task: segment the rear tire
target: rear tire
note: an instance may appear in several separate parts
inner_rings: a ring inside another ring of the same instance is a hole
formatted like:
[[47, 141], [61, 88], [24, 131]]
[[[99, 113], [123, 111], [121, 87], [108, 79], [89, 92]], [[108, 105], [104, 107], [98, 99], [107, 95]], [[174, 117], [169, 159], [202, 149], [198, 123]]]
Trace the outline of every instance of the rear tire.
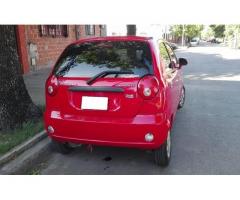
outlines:
[[64, 154], [68, 154], [72, 152], [73, 150], [73, 148], [67, 143], [63, 143], [53, 140], [51, 142], [51, 146], [53, 150], [59, 153]]
[[178, 109], [179, 109], [183, 108], [185, 101], [185, 97], [186, 91], [185, 93], [185, 88], [184, 85], [181, 91], [180, 102], [179, 100]]
[[155, 163], [160, 166], [164, 167], [168, 166], [170, 161], [171, 155], [171, 134], [169, 130], [167, 140], [162, 144], [160, 148], [155, 150], [154, 155], [155, 153]]

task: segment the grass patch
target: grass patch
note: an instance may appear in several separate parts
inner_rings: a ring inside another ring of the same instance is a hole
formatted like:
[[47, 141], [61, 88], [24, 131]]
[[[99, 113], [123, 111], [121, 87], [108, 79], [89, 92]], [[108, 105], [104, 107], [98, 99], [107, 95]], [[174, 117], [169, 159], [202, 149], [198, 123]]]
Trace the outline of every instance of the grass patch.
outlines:
[[16, 128], [16, 129], [3, 132], [0, 132], [0, 155], [4, 154], [5, 153], [16, 146], [22, 143], [28, 139], [32, 137], [38, 133], [43, 130], [43, 123], [42, 119], [37, 122], [28, 122], [23, 124], [21, 128]]
[[28, 175], [40, 175], [40, 170], [38, 169], [32, 169], [34, 170], [30, 171]]
[[43, 105], [40, 104], [36, 106], [39, 107], [42, 112], [46, 111], [45, 110], [45, 107], [47, 106]]

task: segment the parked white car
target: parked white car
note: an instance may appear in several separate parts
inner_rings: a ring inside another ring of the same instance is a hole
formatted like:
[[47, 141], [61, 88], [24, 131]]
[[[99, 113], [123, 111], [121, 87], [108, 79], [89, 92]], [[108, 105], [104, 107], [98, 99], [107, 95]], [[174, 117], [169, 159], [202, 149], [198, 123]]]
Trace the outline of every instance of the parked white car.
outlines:
[[199, 44], [199, 39], [197, 38], [193, 38], [190, 42], [190, 46], [198, 46]]

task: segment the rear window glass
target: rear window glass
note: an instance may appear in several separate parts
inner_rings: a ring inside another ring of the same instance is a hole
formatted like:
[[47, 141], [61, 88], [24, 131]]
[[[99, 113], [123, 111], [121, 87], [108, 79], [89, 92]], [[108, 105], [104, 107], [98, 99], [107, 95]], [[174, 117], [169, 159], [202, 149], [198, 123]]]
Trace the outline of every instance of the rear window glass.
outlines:
[[[146, 42], [130, 41], [99, 41], [97, 42], [87, 42], [75, 45], [71, 45], [64, 51], [61, 57], [57, 63], [54, 70], [54, 74], [57, 76], [68, 77], [92, 77], [99, 73], [107, 70], [120, 71], [130, 71], [134, 74], [122, 74], [117, 76], [126, 77], [136, 77], [154, 73], [153, 72], [152, 65], [152, 60], [150, 50], [148, 45]], [[108, 75], [111, 76], [116, 76], [114, 75]]]

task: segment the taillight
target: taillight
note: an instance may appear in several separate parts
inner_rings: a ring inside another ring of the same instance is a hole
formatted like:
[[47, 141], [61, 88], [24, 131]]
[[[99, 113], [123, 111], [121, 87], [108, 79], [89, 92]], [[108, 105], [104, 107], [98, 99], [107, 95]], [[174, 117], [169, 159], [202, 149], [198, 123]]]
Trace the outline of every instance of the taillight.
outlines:
[[56, 77], [54, 76], [50, 76], [47, 81], [46, 84], [46, 90], [47, 94], [52, 95], [50, 96], [54, 96], [57, 92], [58, 86], [58, 81]]
[[154, 98], [157, 94], [159, 90], [159, 82], [157, 78], [155, 76], [151, 75], [145, 75], [138, 83], [138, 91], [139, 95], [145, 99], [150, 99]]

